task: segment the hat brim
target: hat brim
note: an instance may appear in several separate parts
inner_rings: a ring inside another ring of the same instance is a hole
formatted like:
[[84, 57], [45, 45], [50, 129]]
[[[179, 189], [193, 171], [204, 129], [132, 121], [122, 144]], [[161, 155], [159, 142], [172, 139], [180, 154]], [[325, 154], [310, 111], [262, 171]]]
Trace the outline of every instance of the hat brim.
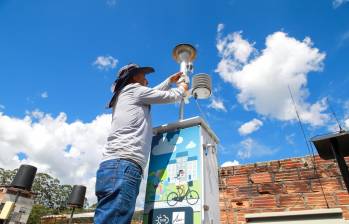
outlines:
[[149, 74], [155, 72], [154, 68], [152, 67], [138, 67], [140, 68], [131, 69], [133, 70], [129, 72], [129, 74], [124, 77], [116, 79], [111, 86], [111, 92], [114, 93], [116, 88], [117, 89], [120, 88], [125, 82], [128, 79], [133, 75], [135, 75], [141, 72], [144, 72], [144, 74]]
[[140, 72], [144, 72], [145, 74], [149, 74], [155, 72], [154, 68], [152, 67], [140, 67], [138, 68], [134, 68], [136, 69], [132, 70], [132, 74], [135, 74]]

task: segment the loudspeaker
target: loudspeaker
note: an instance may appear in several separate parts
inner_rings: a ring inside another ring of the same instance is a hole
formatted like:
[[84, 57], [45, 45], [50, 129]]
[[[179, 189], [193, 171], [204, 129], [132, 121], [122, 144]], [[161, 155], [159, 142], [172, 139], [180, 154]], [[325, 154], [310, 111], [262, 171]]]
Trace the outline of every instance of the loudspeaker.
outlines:
[[83, 207], [85, 198], [86, 191], [86, 187], [81, 185], [74, 185], [71, 193], [68, 200], [68, 205], [72, 207], [79, 207], [79, 208]]
[[37, 168], [33, 166], [29, 165], [21, 165], [14, 178], [11, 184], [12, 187], [19, 188], [24, 190], [31, 191], [32, 185], [36, 174]]

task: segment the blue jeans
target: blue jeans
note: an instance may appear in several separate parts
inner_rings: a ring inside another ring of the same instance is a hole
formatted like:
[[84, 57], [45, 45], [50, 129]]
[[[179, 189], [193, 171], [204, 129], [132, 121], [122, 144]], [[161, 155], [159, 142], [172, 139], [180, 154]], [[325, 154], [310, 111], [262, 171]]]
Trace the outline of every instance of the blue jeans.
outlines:
[[97, 172], [96, 185], [96, 195], [98, 199], [97, 206], [95, 211], [94, 222], [96, 224], [130, 224], [135, 208], [136, 199], [139, 192], [139, 188], [142, 176], [142, 172], [138, 166], [134, 163], [126, 160], [118, 159], [108, 160], [101, 163]]

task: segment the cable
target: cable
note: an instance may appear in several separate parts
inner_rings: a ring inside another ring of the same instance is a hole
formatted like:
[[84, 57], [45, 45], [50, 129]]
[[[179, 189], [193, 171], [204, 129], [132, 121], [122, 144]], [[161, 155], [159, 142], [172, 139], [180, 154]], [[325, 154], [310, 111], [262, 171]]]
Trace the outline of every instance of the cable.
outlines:
[[335, 112], [332, 107], [327, 97], [326, 100], [328, 104], [330, 109], [333, 116], [336, 121], [339, 128], [339, 132], [341, 133], [344, 132], [343, 128], [342, 128], [340, 123], [337, 117]]
[[[227, 185], [226, 187], [226, 183], [223, 184], [225, 185], [224, 188], [223, 197], [225, 210], [226, 216], [227, 218], [226, 223], [229, 224], [229, 214], [230, 208], [228, 208], [227, 204], [227, 200], [225, 196]], [[205, 115], [198, 102], [197, 97], [194, 96], [195, 102], [198, 109], [202, 116], [209, 126], [211, 126], [210, 125]], [[220, 172], [220, 167], [218, 171], [219, 184], [219, 186], [221, 182], [222, 184], [222, 178]], [[220, 164], [219, 158], [217, 155], [217, 163]]]
[[203, 117], [204, 119], [211, 128], [211, 125], [210, 125], [208, 120], [201, 108], [196, 97], [194, 97], [196, 105], [199, 111]]
[[[301, 128], [304, 139], [309, 153], [312, 157], [312, 161], [314, 170], [314, 174], [316, 175], [320, 185], [322, 193], [326, 203], [327, 208], [329, 208], [329, 205], [326, 197], [324, 191], [320, 178], [320, 177], [318, 174], [317, 167], [314, 150], [311, 144], [311, 143], [308, 142], [302, 122], [298, 112], [294, 98], [289, 85], [288, 86], [289, 93], [293, 103], [294, 107], [298, 120], [299, 124]], [[310, 143], [310, 148], [309, 146]]]
[[294, 106], [294, 107], [298, 121], [300, 127], [307, 147], [309, 155], [311, 155], [310, 147], [309, 147], [307, 138], [299, 115], [293, 95], [289, 86], [288, 87], [289, 93]]

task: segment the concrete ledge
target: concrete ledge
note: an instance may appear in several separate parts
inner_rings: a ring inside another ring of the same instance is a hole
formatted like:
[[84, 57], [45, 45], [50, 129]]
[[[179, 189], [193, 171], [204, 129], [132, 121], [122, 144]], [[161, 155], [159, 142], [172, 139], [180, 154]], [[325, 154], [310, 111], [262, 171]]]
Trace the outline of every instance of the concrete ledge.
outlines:
[[320, 214], [342, 214], [342, 209], [338, 208], [332, 208], [330, 209], [320, 209], [308, 210], [296, 211], [276, 212], [259, 213], [249, 214], [245, 214], [245, 218], [248, 219], [254, 219], [261, 218], [274, 217], [293, 216], [315, 215]]

